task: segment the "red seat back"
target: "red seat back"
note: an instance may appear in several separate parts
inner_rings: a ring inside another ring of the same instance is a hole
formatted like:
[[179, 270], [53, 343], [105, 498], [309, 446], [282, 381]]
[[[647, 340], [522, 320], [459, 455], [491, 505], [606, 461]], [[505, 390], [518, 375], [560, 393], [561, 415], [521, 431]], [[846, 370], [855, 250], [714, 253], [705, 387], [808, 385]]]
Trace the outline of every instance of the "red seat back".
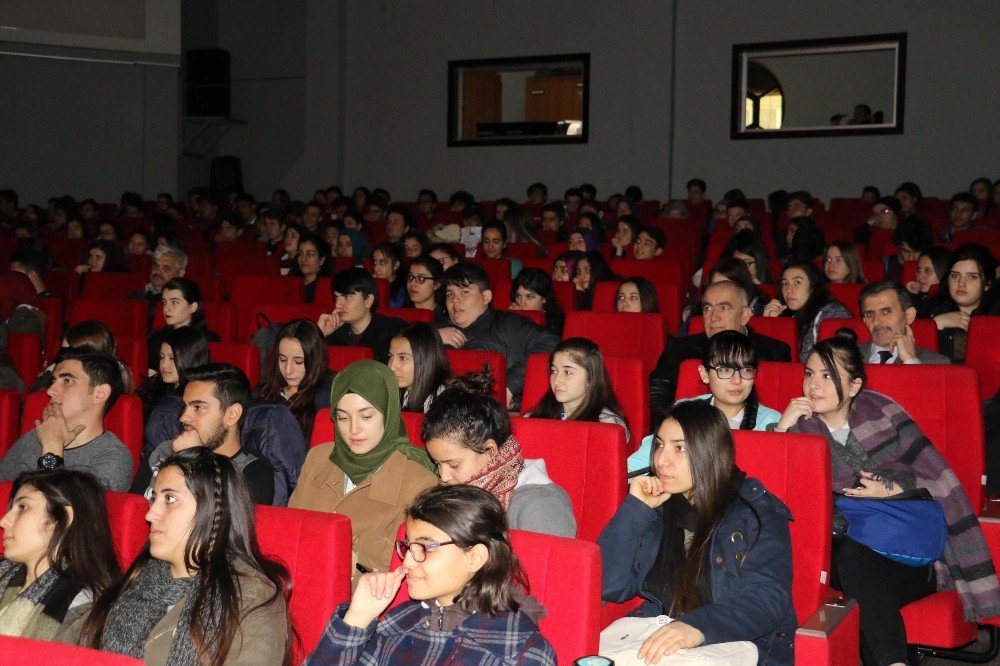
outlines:
[[[799, 344], [797, 327], [794, 318], [788, 317], [759, 317], [752, 317], [747, 324], [754, 332], [776, 339], [789, 345], [792, 357], [797, 357]], [[689, 318], [689, 334], [703, 333], [705, 331], [703, 318], [700, 314]]]
[[429, 323], [434, 323], [434, 310], [420, 309], [412, 307], [404, 307], [402, 308], [379, 308], [378, 313], [391, 317], [399, 318], [408, 323], [416, 323], [420, 322]]
[[566, 282], [552, 282], [553, 292], [564, 313], [568, 313], [576, 310], [576, 290], [573, 282], [570, 281]]
[[628, 490], [626, 478], [626, 459], [630, 451], [626, 444], [623, 430], [613, 424], [514, 417], [511, 420], [515, 437], [519, 443], [526, 459], [544, 458], [549, 477], [566, 492], [571, 501], [576, 521], [578, 538], [595, 542], [603, 529], [614, 514]]
[[4, 456], [18, 436], [20, 424], [21, 395], [15, 391], [8, 389], [0, 389], [0, 459]]
[[[115, 341], [117, 350], [117, 358], [128, 366], [132, 373], [134, 385], [137, 389], [148, 376], [148, 365], [147, 338], [117, 337]], [[158, 358], [159, 350], [156, 352]], [[158, 370], [158, 367], [152, 368]]]
[[239, 368], [246, 374], [251, 386], [255, 387], [259, 384], [261, 372], [260, 363], [260, 351], [258, 347], [249, 343], [210, 342], [208, 345], [211, 358], [213, 362], [229, 363]]
[[352, 533], [350, 519], [344, 515], [288, 508], [257, 505], [255, 509], [257, 537], [263, 554], [282, 563], [291, 575], [293, 592], [290, 605], [291, 620], [300, 640], [295, 663], [299, 663], [317, 644], [336, 606], [350, 598], [351, 558]]
[[493, 397], [505, 408], [507, 404], [506, 393], [507, 388], [506, 373], [507, 369], [505, 357], [502, 353], [495, 351], [461, 349], [457, 350], [448, 348], [445, 352], [449, 360], [454, 375], [460, 375], [470, 372], [481, 372], [488, 365], [495, 381], [493, 388]]
[[149, 509], [149, 502], [141, 495], [122, 492], [106, 491], [105, 495], [109, 521], [116, 554], [123, 572], [127, 569], [147, 544], [149, 536], [149, 527], [145, 517]]
[[588, 312], [568, 313], [562, 338], [583, 337], [591, 340], [601, 347], [603, 353], [608, 356], [637, 357], [643, 359], [646, 373], [653, 369], [665, 345], [665, 336], [661, 316], [656, 314], [616, 313]]
[[[223, 342], [241, 342], [240, 333], [243, 329], [238, 328], [238, 309], [232, 303], [216, 302], [203, 302], [202, 306], [208, 329], [218, 335]], [[163, 315], [162, 304], [158, 304], [155, 309], [153, 323], [153, 331], [164, 327], [166, 323]]]
[[[104, 428], [116, 435], [125, 445], [133, 457], [133, 475], [137, 469], [143, 442], [143, 421], [141, 400], [133, 394], [120, 395], [111, 409], [104, 417]], [[35, 420], [41, 420], [42, 412], [50, 397], [42, 390], [28, 394], [25, 400], [20, 432], [21, 436], [35, 427]]]
[[[478, 256], [469, 260], [481, 266], [486, 271], [492, 289], [502, 282], [511, 280], [511, 264], [510, 260], [506, 258], [494, 259], [482, 258]], [[477, 255], [482, 253], [477, 251]]]
[[[559, 663], [569, 664], [582, 655], [597, 654], [599, 635], [602, 628], [600, 615], [601, 571], [600, 552], [595, 543], [527, 531], [511, 530], [510, 535], [513, 549], [525, 570], [532, 595], [545, 606], [548, 615], [540, 621], [539, 630], [553, 646]], [[409, 599], [405, 579], [391, 607], [401, 604]], [[390, 567], [395, 570], [401, 563], [394, 549]], [[405, 539], [405, 522], [397, 532], [397, 539]]]
[[[627, 419], [633, 443], [638, 443], [649, 431], [649, 396], [644, 365], [639, 359], [620, 357], [604, 357], [604, 364], [611, 380], [611, 384]], [[549, 354], [533, 354], [528, 358], [522, 401], [522, 415], [533, 410], [549, 390]]]
[[228, 291], [230, 302], [241, 310], [248, 306], [254, 306], [258, 303], [269, 303], [298, 304], [303, 302], [304, 294], [303, 279], [292, 276], [284, 276], [276, 274], [235, 274], [228, 279]]
[[615, 259], [610, 262], [611, 269], [614, 274], [623, 278], [628, 277], [643, 277], [653, 282], [678, 285], [683, 283], [684, 276], [682, 275], [681, 264], [678, 260], [659, 258], [649, 260], [627, 259]]
[[[657, 304], [667, 332], [674, 334], [678, 331], [680, 324], [680, 287], [674, 284], [654, 283], [657, 294]], [[619, 282], [606, 281], [596, 283], [592, 311], [597, 312], [615, 312]]]
[[[281, 261], [278, 255], [265, 256], [262, 252], [260, 256], [252, 259], [242, 256], [214, 256], [214, 262], [217, 273], [224, 278], [232, 279], [238, 276], [280, 276], [280, 267]], [[234, 294], [232, 288], [229, 293]], [[230, 280], [230, 285], [234, 284]]]
[[[258, 325], [266, 326], [268, 321], [272, 324], [283, 324], [299, 318], [304, 318], [316, 322], [321, 314], [330, 313], [331, 307], [323, 304], [289, 304], [265, 302], [258, 304], [247, 305], [239, 309], [239, 327], [242, 337], [241, 341], [249, 341], [258, 329]], [[264, 315], [258, 323], [258, 314]]]
[[356, 347], [352, 346], [347, 346], [333, 345], [328, 347], [328, 368], [337, 372], [341, 371], [347, 366], [356, 361], [361, 360], [370, 360], [374, 359], [373, 350], [368, 347], [360, 346]]
[[263, 241], [251, 240], [246, 240], [242, 238], [234, 242], [217, 242], [214, 249], [214, 254], [217, 258], [222, 257], [232, 257], [241, 258], [245, 260], [253, 260], [266, 257], [266, 245]]
[[843, 303], [853, 316], [857, 317], [861, 317], [861, 312], [858, 297], [866, 285], [857, 283], [832, 283], [827, 286], [833, 298]]
[[[824, 320], [820, 324], [818, 339], [823, 340], [833, 337], [838, 329], [846, 327], [851, 329], [857, 334], [859, 343], [872, 342], [870, 333], [862, 318], [857, 317], [848, 319], [842, 318], [833, 318]], [[914, 336], [916, 347], [938, 352], [938, 340], [936, 324], [930, 319], [915, 319], [911, 326]]]
[[56, 642], [8, 636], [0, 636], [0, 654], [4, 655], [3, 663], [12, 666], [38, 666], [38, 664], [58, 664], [62, 666], [142, 666], [143, 661], [128, 656]]
[[747, 431], [734, 431], [737, 465], [747, 474], [760, 480], [769, 492], [782, 500], [791, 511], [794, 519], [790, 524], [793, 569], [792, 598], [800, 624], [819, 608], [828, 596], [827, 573], [830, 569], [830, 553], [832, 526], [832, 495], [830, 491], [831, 467], [828, 443], [821, 436]]
[[151, 272], [152, 257], [148, 254], [125, 254], [124, 259], [129, 272], [141, 275], [147, 279]]
[[26, 386], [30, 387], [42, 369], [42, 339], [38, 335], [30, 333], [8, 333], [7, 353], [13, 363], [14, 369]]
[[148, 274], [108, 272], [101, 271], [88, 273], [84, 276], [81, 297], [84, 298], [98, 300], [116, 300], [127, 299], [132, 293], [143, 290], [148, 280]]
[[992, 399], [1000, 387], [1000, 316], [982, 316], [978, 315], [971, 318], [966, 353], [965, 364], [976, 369], [979, 374], [980, 396], [983, 401]]
[[115, 336], [136, 337], [147, 337], [147, 302], [143, 300], [118, 300], [114, 301], [83, 299], [77, 299], [71, 304], [68, 324], [72, 326], [86, 320], [97, 320], [105, 324]]
[[45, 339], [43, 345], [44, 358], [48, 361], [54, 358], [61, 344], [63, 332], [64, 311], [63, 302], [58, 297], [39, 297], [36, 301], [36, 307], [45, 314], [46, 319], [45, 328]]

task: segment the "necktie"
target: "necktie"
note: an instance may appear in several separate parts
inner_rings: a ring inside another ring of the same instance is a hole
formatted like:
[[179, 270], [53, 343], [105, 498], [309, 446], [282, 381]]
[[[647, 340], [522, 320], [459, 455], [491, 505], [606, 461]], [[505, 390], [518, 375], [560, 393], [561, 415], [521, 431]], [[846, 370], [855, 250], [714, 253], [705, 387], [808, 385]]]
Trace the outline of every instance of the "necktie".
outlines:
[[891, 351], [883, 350], [879, 350], [878, 354], [880, 358], [880, 364], [887, 364], [892, 356], [893, 355]]

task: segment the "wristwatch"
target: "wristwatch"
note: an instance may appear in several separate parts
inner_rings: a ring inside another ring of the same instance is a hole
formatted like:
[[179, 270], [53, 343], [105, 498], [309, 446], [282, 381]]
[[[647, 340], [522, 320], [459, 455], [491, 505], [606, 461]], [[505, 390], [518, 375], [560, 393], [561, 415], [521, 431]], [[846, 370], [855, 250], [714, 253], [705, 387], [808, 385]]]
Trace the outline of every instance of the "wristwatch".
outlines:
[[38, 470], [50, 470], [63, 467], [64, 463], [63, 457], [50, 452], [48, 452], [39, 457], [37, 463]]

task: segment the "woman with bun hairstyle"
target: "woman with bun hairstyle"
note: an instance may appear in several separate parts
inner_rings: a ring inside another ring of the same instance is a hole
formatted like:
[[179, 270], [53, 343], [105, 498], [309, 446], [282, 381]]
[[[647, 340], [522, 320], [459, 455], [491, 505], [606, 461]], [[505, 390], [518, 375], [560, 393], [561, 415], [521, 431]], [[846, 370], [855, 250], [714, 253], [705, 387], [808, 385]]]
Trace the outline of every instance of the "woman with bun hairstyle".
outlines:
[[104, 488], [94, 476], [78, 470], [60, 468], [23, 473], [14, 480], [6, 512], [0, 522], [4, 538], [4, 553], [0, 563], [0, 635], [52, 640], [68, 612], [88, 603], [103, 592], [120, 574], [114, 550], [105, 502]]
[[[528, 592], [528, 579], [511, 546], [504, 509], [495, 497], [481, 489], [462, 485], [435, 487], [420, 494], [406, 510], [406, 538], [393, 544], [403, 563], [393, 572], [364, 574], [349, 603], [342, 603], [334, 612], [320, 642], [305, 663], [313, 666], [419, 664], [521, 664], [529, 666], [556, 666], [555, 651], [537, 628], [545, 609]], [[405, 578], [410, 599], [386, 612]]]
[[422, 427], [422, 438], [444, 485], [473, 485], [489, 491], [498, 499], [506, 511], [511, 528], [571, 537], [576, 535], [576, 524], [568, 494], [548, 477], [543, 458], [526, 460], [512, 432], [508, 413], [492, 396], [493, 377], [488, 373], [471, 373], [464, 376], [453, 378], [446, 389], [434, 401], [425, 416]]

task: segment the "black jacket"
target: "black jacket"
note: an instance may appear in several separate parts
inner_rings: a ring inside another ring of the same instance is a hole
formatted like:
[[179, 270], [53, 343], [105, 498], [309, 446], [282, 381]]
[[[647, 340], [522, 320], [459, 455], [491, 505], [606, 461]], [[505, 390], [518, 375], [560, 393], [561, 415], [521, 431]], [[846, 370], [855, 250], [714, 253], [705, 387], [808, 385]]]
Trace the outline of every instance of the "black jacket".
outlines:
[[[650, 388], [651, 424], [655, 428], [667, 410], [673, 405], [680, 365], [685, 360], [694, 358], [702, 359], [709, 339], [704, 332], [677, 338], [670, 342], [660, 357], [655, 368], [650, 376]], [[758, 361], [769, 361], [788, 362], [792, 360], [790, 348], [786, 343], [754, 332], [747, 326], [747, 332]]]
[[[461, 329], [467, 340], [464, 349], [475, 350], [497, 351], [503, 354], [506, 361], [507, 387], [514, 396], [515, 407], [519, 407], [525, 378], [527, 358], [532, 353], [549, 353], [561, 342], [558, 337], [526, 318], [509, 312], [495, 310], [490, 306], [482, 315], [466, 328]], [[456, 326], [449, 320], [437, 323], [439, 327]]]
[[372, 314], [372, 319], [368, 327], [362, 332], [358, 345], [353, 345], [350, 339], [351, 329], [350, 324], [344, 324], [325, 338], [328, 345], [345, 346], [367, 346], [373, 350], [374, 360], [385, 363], [387, 359], [390, 339], [407, 323], [398, 318], [382, 315], [376, 312]]

